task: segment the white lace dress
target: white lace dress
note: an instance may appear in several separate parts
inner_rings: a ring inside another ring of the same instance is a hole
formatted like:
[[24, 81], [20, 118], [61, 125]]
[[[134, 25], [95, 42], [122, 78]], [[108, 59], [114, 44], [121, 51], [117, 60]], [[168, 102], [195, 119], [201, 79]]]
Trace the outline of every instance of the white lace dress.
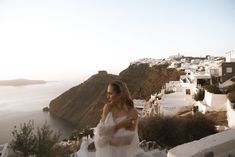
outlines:
[[88, 139], [84, 139], [83, 137], [82, 141], [82, 145], [81, 143], [80, 150], [77, 152], [76, 152], [74, 157], [89, 157], [88, 151], [87, 147], [88, 148], [89, 143]]
[[[112, 126], [119, 122], [125, 118], [127, 118], [125, 116], [117, 119], [116, 118], [116, 122], [115, 122], [111, 112], [109, 112], [104, 122], [100, 122], [97, 126], [95, 130], [95, 138], [94, 138], [96, 149], [96, 157], [135, 157], [137, 152], [139, 140], [138, 137], [137, 128], [135, 131], [131, 131], [124, 129], [119, 129], [115, 134], [113, 131]], [[110, 140], [114, 138], [123, 138], [127, 139], [131, 141], [129, 144], [123, 144], [121, 140], [120, 141], [116, 141], [115, 146], [114, 145], [110, 145]]]

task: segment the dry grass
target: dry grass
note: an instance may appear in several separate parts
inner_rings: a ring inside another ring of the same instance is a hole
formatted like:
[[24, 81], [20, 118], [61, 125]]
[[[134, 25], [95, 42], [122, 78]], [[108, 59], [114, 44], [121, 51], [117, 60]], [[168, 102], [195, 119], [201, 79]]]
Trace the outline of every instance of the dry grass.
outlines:
[[229, 100], [233, 103], [235, 103], [235, 91], [231, 91], [233, 92], [228, 93], [228, 95], [227, 95]]
[[226, 111], [221, 111], [219, 112], [210, 112], [205, 114], [206, 116], [207, 117], [211, 119], [211, 120], [215, 122], [216, 125], [219, 125], [228, 126], [227, 117]]

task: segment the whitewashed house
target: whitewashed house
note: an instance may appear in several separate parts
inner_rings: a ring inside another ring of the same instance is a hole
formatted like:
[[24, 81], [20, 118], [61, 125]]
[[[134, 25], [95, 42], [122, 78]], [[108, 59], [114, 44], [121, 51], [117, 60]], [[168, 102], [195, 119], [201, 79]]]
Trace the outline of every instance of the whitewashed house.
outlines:
[[208, 107], [207, 106], [207, 111], [226, 111], [227, 101], [228, 100], [226, 94], [217, 94], [211, 93], [205, 90], [205, 96], [204, 100], [206, 104]]
[[180, 83], [180, 81], [171, 81], [168, 83], [166, 83], [165, 88], [166, 91], [173, 91], [173, 93], [167, 94], [163, 94], [162, 98], [163, 99], [159, 100], [159, 106], [160, 114], [164, 115], [165, 116], [173, 116], [180, 112], [182, 112], [186, 110], [190, 110], [192, 108], [193, 104], [192, 93], [193, 85], [189, 83]]

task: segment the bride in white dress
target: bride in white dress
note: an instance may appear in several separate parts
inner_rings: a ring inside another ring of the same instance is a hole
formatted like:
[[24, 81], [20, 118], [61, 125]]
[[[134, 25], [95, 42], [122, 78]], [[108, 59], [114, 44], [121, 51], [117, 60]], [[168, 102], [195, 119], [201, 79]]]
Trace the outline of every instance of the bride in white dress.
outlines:
[[97, 126], [95, 132], [95, 140], [94, 138], [96, 149], [96, 157], [133, 157], [137, 154], [138, 146], [139, 141], [137, 131], [137, 123], [138, 113], [134, 106], [133, 102], [131, 98], [127, 87], [125, 83], [121, 81], [114, 81], [108, 85], [107, 91], [107, 95], [108, 103], [104, 105], [102, 117], [99, 124]]

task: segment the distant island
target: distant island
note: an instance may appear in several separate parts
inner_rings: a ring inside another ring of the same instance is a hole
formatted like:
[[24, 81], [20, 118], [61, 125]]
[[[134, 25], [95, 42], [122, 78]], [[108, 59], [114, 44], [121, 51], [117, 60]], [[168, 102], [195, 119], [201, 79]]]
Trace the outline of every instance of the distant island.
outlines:
[[43, 84], [47, 83], [46, 81], [42, 80], [37, 80], [21, 79], [16, 79], [12, 80], [0, 80], [0, 86], [21, 86], [30, 85], [39, 84]]

